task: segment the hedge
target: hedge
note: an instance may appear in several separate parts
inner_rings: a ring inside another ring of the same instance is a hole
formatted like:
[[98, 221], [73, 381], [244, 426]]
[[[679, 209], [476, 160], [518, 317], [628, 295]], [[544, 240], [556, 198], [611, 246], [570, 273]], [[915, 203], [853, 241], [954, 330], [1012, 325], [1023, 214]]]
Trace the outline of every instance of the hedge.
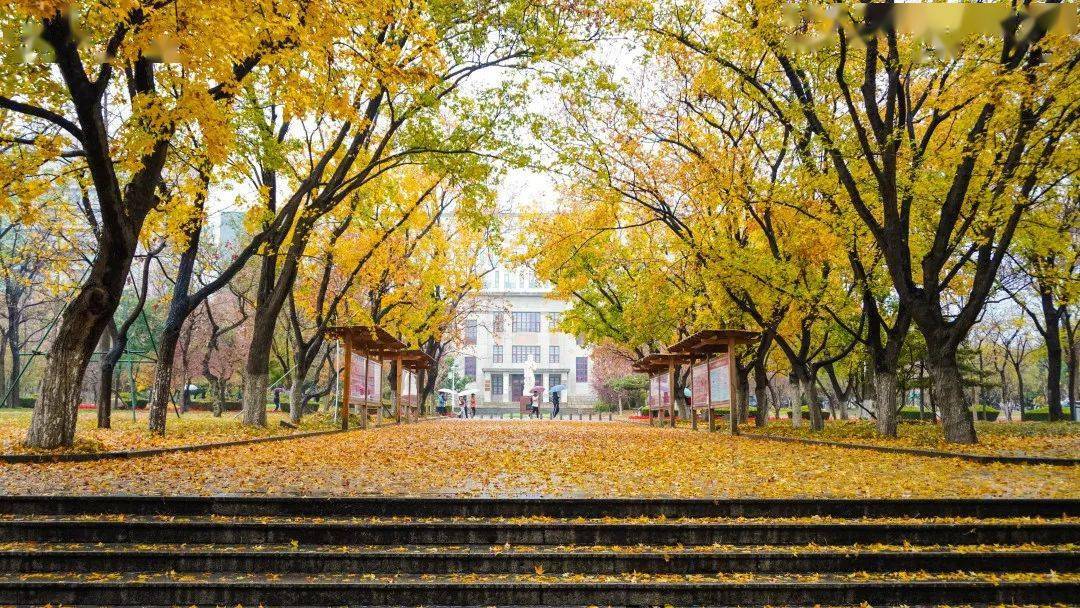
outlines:
[[[192, 399], [189, 404], [189, 410], [194, 411], [212, 411], [213, 407], [213, 400], [200, 400]], [[241, 405], [238, 400], [226, 400], [223, 402], [224, 406], [224, 411], [240, 411]]]
[[[810, 420], [810, 412], [809, 407], [805, 406], [802, 409], [802, 419], [806, 420]], [[828, 420], [830, 417], [830, 412], [823, 409], [822, 412], [823, 420]], [[792, 412], [789, 410], [785, 412], [788, 419], [792, 418]]]
[[[973, 407], [977, 420], [996, 421], [1001, 412], [996, 408], [988, 407], [985, 412], [980, 404]], [[920, 421], [920, 414], [918, 408], [908, 406], [901, 409], [899, 413], [899, 419], [909, 421]], [[923, 412], [922, 421], [934, 421], [933, 412], [930, 408], [926, 408]]]
[[[1021, 416], [1021, 421], [1032, 421], [1049, 422], [1049, 407], [1041, 407], [1028, 410], [1023, 412]], [[1062, 408], [1062, 418], [1065, 420], [1071, 420], [1070, 410], [1068, 406], [1064, 405]]]

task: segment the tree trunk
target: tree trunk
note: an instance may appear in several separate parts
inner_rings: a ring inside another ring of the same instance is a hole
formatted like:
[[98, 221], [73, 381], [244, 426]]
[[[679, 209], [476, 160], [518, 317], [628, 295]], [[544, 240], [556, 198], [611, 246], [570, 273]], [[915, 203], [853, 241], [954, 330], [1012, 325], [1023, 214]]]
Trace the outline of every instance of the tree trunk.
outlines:
[[297, 363], [293, 376], [293, 383], [290, 392], [290, 421], [294, 424], [299, 424], [303, 415], [304, 399], [304, 382], [307, 374], [307, 370], [302, 368], [302, 363]]
[[112, 407], [115, 363], [108, 360], [107, 354], [100, 367], [101, 372], [97, 408], [97, 427], [103, 429], [107, 429], [111, 428], [111, 411]]
[[1055, 305], [1053, 293], [1040, 285], [1040, 299], [1044, 321], [1044, 336], [1046, 345], [1048, 370], [1047, 379], [1047, 397], [1049, 412], [1049, 421], [1054, 422], [1062, 419], [1061, 372], [1063, 355], [1060, 332], [1060, 324], [1063, 310]]
[[755, 427], [764, 427], [766, 423], [767, 411], [767, 407], [768, 377], [763, 360], [757, 360], [753, 366], [754, 378], [754, 391], [757, 407], [755, 414]]
[[157, 435], [165, 435], [169, 401], [171, 394], [171, 384], [175, 359], [175, 353], [180, 336], [180, 327], [166, 322], [166, 327], [159, 339], [159, 360], [155, 366], [152, 396], [148, 410], [150, 432]]
[[967, 399], [956, 356], [955, 349], [935, 347], [928, 338], [928, 355], [927, 362], [931, 383], [931, 400], [940, 413], [944, 434], [946, 441], [956, 443], [972, 444], [977, 442], [973, 419], [967, 403]]
[[19, 407], [21, 396], [21, 357], [20, 330], [21, 316], [18, 310], [9, 308], [9, 325], [6, 337], [8, 342], [7, 346], [11, 355], [11, 367], [8, 403], [13, 407]]
[[[824, 418], [820, 401], [818, 397], [815, 379], [811, 376], [803, 380], [804, 386], [801, 392], [807, 402], [810, 416], [811, 431], [821, 431], [824, 427]], [[801, 416], [801, 407], [800, 409], [800, 418]]]
[[254, 426], [265, 426], [267, 418], [265, 394], [269, 383], [268, 378], [268, 371], [253, 371], [247, 369], [242, 400], [242, 422], [247, 425]]
[[798, 378], [793, 374], [789, 376], [789, 384], [794, 393], [790, 410], [792, 427], [799, 428], [802, 426], [801, 409], [804, 397], [802, 391], [802, 385]]
[[137, 225], [130, 227], [130, 245], [112, 240], [108, 234], [103, 235], [97, 256], [92, 264], [88, 278], [66, 310], [47, 356], [37, 401], [35, 405], [25, 443], [28, 447], [48, 449], [71, 446], [74, 439], [78, 401], [87, 366], [105, 328], [114, 313], [119, 302], [134, 253], [135, 237], [140, 229]]
[[0, 395], [4, 395], [3, 399], [0, 403], [0, 407], [19, 407], [18, 401], [10, 396], [7, 391], [7, 382], [8, 378], [6, 370], [7, 348], [6, 344], [0, 342]]
[[220, 417], [225, 409], [225, 403], [227, 387], [227, 382], [223, 379], [211, 379], [212, 405], [212, 413], [214, 417]]
[[874, 400], [874, 413], [876, 421], [876, 427], [879, 434], [888, 437], [897, 437], [897, 389], [898, 383], [896, 373], [885, 370], [875, 370], [873, 376]]
[[[1077, 411], [1078, 369], [1078, 357], [1080, 357], [1080, 345], [1074, 341], [1072, 329], [1067, 329], [1068, 347], [1068, 351], [1069, 355], [1067, 363], [1068, 373], [1068, 400], [1070, 408], [1071, 420], [1075, 422], [1080, 422], [1080, 412]], [[1065, 322], [1069, 323], [1068, 318]]]
[[749, 376], [751, 369], [749, 366], [745, 368], [736, 364], [736, 401], [738, 405], [737, 411], [739, 424], [746, 424], [749, 419], [749, 399], [750, 387]]
[[256, 309], [253, 322], [252, 335], [247, 354], [245, 366], [245, 381], [242, 405], [243, 414], [242, 418], [244, 425], [265, 426], [267, 418], [266, 405], [266, 393], [269, 382], [269, 359], [272, 346], [275, 321], [281, 309], [280, 303], [275, 307], [268, 301], [265, 306]]

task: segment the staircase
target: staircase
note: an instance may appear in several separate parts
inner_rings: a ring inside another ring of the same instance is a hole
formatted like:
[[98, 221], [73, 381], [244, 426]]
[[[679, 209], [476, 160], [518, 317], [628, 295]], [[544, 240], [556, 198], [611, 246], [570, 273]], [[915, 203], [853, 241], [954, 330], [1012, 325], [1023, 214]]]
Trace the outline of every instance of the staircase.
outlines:
[[1064, 604], [1080, 601], [1080, 500], [717, 500], [341, 498], [151, 497], [0, 497], [0, 605], [123, 605], [127, 606], [498, 605], [813, 605]]

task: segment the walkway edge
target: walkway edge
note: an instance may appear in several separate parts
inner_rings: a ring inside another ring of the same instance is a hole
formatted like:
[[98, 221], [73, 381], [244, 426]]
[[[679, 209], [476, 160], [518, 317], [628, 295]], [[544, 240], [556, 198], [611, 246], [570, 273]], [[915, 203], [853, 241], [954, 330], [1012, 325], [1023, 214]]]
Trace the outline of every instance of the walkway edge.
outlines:
[[[261, 437], [204, 444], [197, 444], [145, 449], [140, 450], [54, 454], [42, 453], [16, 454], [0, 454], [0, 463], [13, 464], [31, 464], [69, 462], [86, 462], [113, 459], [130, 459], [155, 456], [170, 453], [201, 451], [261, 443], [307, 438], [365, 430], [360, 428], [351, 428], [346, 430], [336, 429]], [[381, 425], [369, 426], [368, 429], [376, 429], [394, 425], [396, 423], [385, 423]], [[422, 418], [418, 422], [430, 421], [430, 418]]]
[[880, 452], [943, 458], [956, 458], [972, 462], [987, 464], [1013, 464], [1071, 466], [1080, 465], [1080, 459], [1051, 457], [1019, 456], [987, 455], [908, 448], [884, 446], [878, 446], [867, 444], [840, 442], [780, 436], [754, 433], [743, 433], [741, 437], [760, 439], [764, 440], [853, 449], [860, 449]]

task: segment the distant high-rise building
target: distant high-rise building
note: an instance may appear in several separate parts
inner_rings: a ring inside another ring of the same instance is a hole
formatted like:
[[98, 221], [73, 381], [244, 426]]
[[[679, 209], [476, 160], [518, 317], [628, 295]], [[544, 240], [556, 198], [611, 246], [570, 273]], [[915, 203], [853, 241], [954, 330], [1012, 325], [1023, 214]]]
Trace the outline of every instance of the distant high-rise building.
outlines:
[[220, 211], [216, 235], [216, 241], [218, 246], [224, 248], [241, 248], [249, 236], [244, 226], [244, 221], [245, 213], [241, 211]]

